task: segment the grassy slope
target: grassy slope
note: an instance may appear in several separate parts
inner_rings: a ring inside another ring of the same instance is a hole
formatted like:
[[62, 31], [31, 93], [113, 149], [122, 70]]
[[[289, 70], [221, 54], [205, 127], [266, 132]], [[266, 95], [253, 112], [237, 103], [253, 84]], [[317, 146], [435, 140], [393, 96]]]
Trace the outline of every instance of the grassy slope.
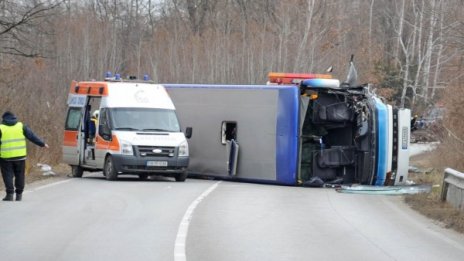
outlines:
[[453, 229], [461, 233], [464, 233], [464, 212], [459, 211], [454, 208], [445, 202], [441, 202], [440, 198], [442, 187], [444, 168], [434, 166], [432, 158], [436, 158], [437, 155], [433, 152], [429, 152], [411, 158], [411, 165], [415, 166], [421, 169], [428, 169], [432, 171], [421, 173], [409, 173], [409, 180], [413, 180], [417, 184], [431, 184], [433, 188], [431, 193], [418, 194], [405, 196], [406, 203], [412, 208], [422, 214], [442, 224], [444, 227]]

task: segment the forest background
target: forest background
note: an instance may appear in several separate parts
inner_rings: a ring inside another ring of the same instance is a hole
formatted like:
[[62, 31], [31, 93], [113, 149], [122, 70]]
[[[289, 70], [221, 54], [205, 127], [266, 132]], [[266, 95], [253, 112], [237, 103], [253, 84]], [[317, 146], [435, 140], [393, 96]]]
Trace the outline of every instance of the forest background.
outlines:
[[61, 159], [61, 148], [67, 97], [71, 80], [102, 80], [107, 71], [119, 73], [123, 76], [148, 74], [157, 83], [176, 83], [265, 84], [268, 72], [303, 72], [324, 73], [329, 66], [334, 66], [333, 76], [343, 81], [346, 77], [350, 55], [354, 54], [359, 83], [371, 83], [376, 92], [384, 96], [390, 104], [411, 108], [413, 114], [421, 115], [432, 108], [442, 107], [446, 112], [442, 123], [441, 148], [437, 164], [464, 170], [464, 122], [462, 118], [464, 111], [464, 15], [464, 0], [284, 0], [30, 0], [26, 1], [0, 0], [0, 103], [2, 112], [10, 109], [50, 145], [51, 149], [46, 153], [30, 146], [30, 161], [57, 164]]

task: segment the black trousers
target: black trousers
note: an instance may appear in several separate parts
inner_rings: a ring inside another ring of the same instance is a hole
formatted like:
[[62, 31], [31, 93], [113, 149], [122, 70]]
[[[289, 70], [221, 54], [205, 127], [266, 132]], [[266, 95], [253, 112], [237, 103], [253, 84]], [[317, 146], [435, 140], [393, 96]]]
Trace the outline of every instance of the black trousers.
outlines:
[[18, 194], [22, 194], [25, 186], [25, 160], [21, 160], [9, 161], [2, 159], [0, 159], [0, 164], [2, 175], [6, 190], [6, 194], [12, 194], [16, 192]]

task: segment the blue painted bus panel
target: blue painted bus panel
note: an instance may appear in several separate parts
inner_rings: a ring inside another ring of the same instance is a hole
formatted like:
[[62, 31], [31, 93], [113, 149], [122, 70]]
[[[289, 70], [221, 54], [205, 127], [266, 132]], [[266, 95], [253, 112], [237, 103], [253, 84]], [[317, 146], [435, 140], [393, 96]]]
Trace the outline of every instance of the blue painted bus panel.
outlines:
[[388, 113], [387, 106], [379, 99], [375, 97], [377, 121], [376, 120], [377, 130], [377, 152], [376, 173], [375, 185], [380, 186], [384, 185], [386, 177], [387, 166], [388, 140]]
[[276, 128], [276, 162], [277, 180], [283, 184], [296, 184], [298, 167], [298, 149], [299, 141], [298, 143], [299, 115], [299, 92], [298, 88], [295, 87], [291, 88], [279, 89]]
[[314, 79], [310, 79], [304, 80], [302, 81], [302, 85], [304, 85], [308, 87], [317, 88], [336, 88], [340, 87], [340, 81], [337, 79], [324, 79], [316, 78]]

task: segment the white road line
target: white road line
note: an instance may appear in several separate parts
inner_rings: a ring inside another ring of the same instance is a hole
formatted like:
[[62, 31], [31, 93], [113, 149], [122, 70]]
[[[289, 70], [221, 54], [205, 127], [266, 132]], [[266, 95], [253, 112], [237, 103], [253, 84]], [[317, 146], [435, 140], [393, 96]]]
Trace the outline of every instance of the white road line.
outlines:
[[186, 257], [185, 248], [189, 225], [193, 215], [193, 213], [198, 204], [205, 198], [222, 182], [220, 181], [212, 185], [190, 204], [182, 219], [182, 220], [179, 226], [175, 242], [174, 253], [174, 261], [186, 261]]
[[38, 187], [27, 192], [32, 192], [41, 190], [47, 188], [58, 185], [69, 182], [75, 179], [68, 179], [64, 180], [48, 184]]

